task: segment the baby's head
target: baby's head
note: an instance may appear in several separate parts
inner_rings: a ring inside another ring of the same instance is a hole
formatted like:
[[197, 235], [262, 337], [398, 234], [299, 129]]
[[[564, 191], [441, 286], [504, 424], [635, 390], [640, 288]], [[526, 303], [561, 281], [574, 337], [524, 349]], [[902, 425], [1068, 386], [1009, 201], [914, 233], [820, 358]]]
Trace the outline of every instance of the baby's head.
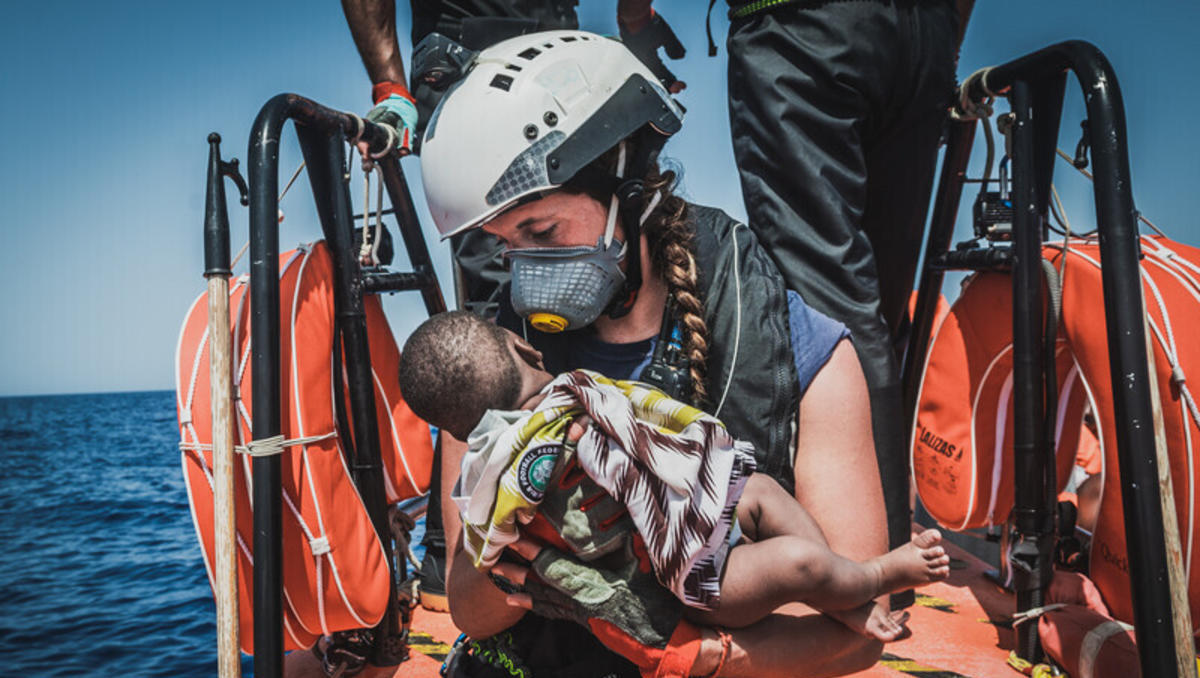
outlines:
[[419, 417], [462, 440], [473, 430], [487, 409], [518, 409], [529, 406], [531, 401], [553, 377], [542, 368], [540, 353], [518, 336], [468, 312], [454, 311], [433, 316], [414, 331], [405, 344], [399, 367], [399, 385], [406, 402]]

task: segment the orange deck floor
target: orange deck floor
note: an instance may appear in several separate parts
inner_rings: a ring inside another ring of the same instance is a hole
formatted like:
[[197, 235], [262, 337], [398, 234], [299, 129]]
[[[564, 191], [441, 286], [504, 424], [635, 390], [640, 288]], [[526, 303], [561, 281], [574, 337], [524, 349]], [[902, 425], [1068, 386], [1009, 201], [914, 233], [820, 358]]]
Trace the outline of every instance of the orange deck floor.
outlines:
[[[1021, 675], [1005, 663], [1014, 641], [1009, 622], [1013, 608], [1013, 599], [983, 576], [986, 564], [951, 544], [946, 545], [953, 559], [953, 569], [947, 581], [921, 587], [917, 592], [917, 604], [910, 609], [911, 637], [886, 645], [883, 658], [874, 668], [853, 675], [863, 678], [894, 678], [907, 675], [925, 678], [1014, 678]], [[443, 657], [458, 634], [448, 615], [418, 608], [412, 625], [411, 658], [397, 667], [371, 668], [358, 675], [364, 678], [436, 678]], [[289, 678], [320, 678], [323, 674], [315, 657], [309, 652], [293, 652], [286, 658], [285, 675]]]

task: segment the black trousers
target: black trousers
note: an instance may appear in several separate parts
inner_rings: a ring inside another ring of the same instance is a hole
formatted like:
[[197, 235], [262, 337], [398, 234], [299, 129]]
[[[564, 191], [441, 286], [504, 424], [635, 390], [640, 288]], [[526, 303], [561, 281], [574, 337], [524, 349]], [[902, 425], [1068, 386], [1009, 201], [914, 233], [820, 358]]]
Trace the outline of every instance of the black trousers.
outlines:
[[728, 38], [729, 105], [733, 144], [751, 228], [767, 248], [788, 282], [811, 306], [848, 325], [869, 386], [873, 429], [888, 515], [889, 538], [893, 548], [908, 540], [910, 527], [908, 455], [897, 358], [892, 339], [903, 324], [917, 264], [941, 130], [954, 87], [958, 18], [952, 2], [836, 0], [788, 5], [733, 21]]

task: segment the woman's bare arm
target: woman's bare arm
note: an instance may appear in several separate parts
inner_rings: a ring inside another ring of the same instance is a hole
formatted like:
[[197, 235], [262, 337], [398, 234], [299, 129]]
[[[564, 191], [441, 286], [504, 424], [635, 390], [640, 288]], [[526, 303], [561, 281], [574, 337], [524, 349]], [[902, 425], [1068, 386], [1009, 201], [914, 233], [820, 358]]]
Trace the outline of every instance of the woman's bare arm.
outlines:
[[884, 504], [874, 446], [868, 390], [855, 350], [849, 340], [842, 340], [810, 386], [800, 405], [797, 444], [794, 464], [796, 497], [820, 526], [832, 550], [846, 557], [861, 560], [885, 553], [887, 549], [887, 534]]
[[[854, 348], [848, 340], [842, 340], [810, 386], [800, 405], [795, 470], [796, 496], [824, 533], [832, 551], [860, 561], [887, 552], [885, 513], [874, 448], [867, 388]], [[871, 667], [881, 655], [882, 644], [849, 630], [843, 624], [798, 603], [782, 608], [757, 624], [733, 631], [730, 654], [720, 675], [725, 677], [762, 678], [776, 677], [817, 678], [841, 675]], [[722, 649], [714, 633], [707, 630], [694, 672], [702, 675], [716, 667]]]
[[455, 626], [472, 638], [484, 638], [509, 628], [523, 617], [525, 610], [505, 604], [505, 594], [496, 587], [487, 576], [476, 569], [461, 546], [462, 523], [457, 506], [450, 498], [452, 490], [460, 474], [461, 461], [467, 449], [466, 444], [443, 432], [441, 454], [441, 483], [442, 513], [447, 552], [447, 591], [451, 615]]

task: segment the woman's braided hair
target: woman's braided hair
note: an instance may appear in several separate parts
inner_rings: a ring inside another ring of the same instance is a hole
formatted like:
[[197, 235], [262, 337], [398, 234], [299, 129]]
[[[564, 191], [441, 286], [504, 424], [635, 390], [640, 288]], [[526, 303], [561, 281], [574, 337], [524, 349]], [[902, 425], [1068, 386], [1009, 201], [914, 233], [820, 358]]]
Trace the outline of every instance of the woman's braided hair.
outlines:
[[672, 192], [676, 182], [676, 174], [673, 170], [662, 171], [653, 165], [644, 180], [647, 195], [652, 196], [655, 191], [661, 191], [663, 196], [659, 205], [643, 226], [653, 268], [663, 276], [680, 319], [684, 351], [689, 361], [692, 403], [700, 407], [708, 401], [707, 376], [708, 330], [704, 317], [704, 305], [699, 293], [698, 274], [692, 228], [687, 219], [688, 204]]
[[[707, 325], [704, 318], [704, 303], [700, 295], [692, 226], [688, 223], [688, 204], [672, 192], [677, 184], [677, 173], [673, 170], [662, 171], [653, 160], [643, 180], [647, 201], [657, 190], [662, 196], [654, 211], [642, 226], [642, 232], [646, 236], [652, 268], [663, 277], [680, 320], [684, 353], [688, 357], [691, 387], [690, 402], [701, 408], [708, 402], [707, 365], [709, 346]], [[610, 195], [604, 190], [588, 184], [578, 176], [564, 185], [564, 190], [587, 194], [603, 204], [609, 203]], [[614, 147], [592, 163], [609, 172], [616, 166], [618, 150]]]

